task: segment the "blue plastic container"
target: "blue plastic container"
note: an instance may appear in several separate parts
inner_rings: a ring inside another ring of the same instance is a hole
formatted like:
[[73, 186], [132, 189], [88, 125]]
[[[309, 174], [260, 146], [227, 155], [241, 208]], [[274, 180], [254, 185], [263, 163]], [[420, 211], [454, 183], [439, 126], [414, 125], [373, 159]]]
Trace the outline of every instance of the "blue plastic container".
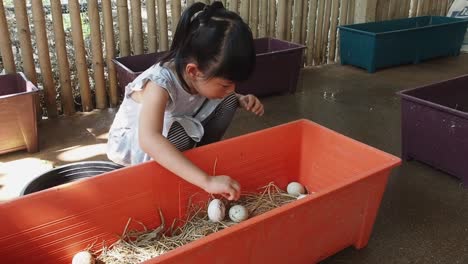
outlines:
[[376, 69], [403, 64], [414, 63], [433, 58], [447, 56], [455, 56], [459, 55], [461, 47], [467, 27], [468, 21], [463, 19], [447, 17], [431, 16], [424, 16], [411, 18], [340, 26], [340, 48], [341, 64], [348, 64], [367, 69], [372, 74]]

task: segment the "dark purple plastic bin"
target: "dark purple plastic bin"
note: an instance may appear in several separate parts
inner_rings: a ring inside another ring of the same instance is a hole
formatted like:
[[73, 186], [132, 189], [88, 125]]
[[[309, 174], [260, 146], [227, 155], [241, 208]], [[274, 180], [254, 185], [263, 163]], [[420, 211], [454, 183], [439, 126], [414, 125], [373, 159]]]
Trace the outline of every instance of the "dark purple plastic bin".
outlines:
[[11, 152], [22, 149], [26, 149], [31, 153], [39, 151], [36, 111], [37, 97], [40, 91], [34, 84], [27, 79], [23, 73], [0, 75], [0, 154]]
[[144, 71], [159, 61], [167, 52], [158, 52], [156, 53], [144, 54], [131, 56], [121, 57], [113, 59], [116, 68], [118, 83], [118, 87], [122, 96], [126, 86]]
[[236, 92], [243, 94], [253, 94], [257, 96], [264, 96], [281, 93], [294, 93], [296, 89], [300, 70], [303, 66], [303, 55], [305, 46], [273, 38], [260, 38], [255, 40], [256, 56], [256, 66], [254, 72], [249, 80], [238, 85]]
[[[242, 94], [253, 94], [259, 96], [264, 96], [273, 94], [290, 92], [291, 93], [295, 92], [300, 70], [303, 65], [303, 51], [306, 46], [271, 38], [261, 38], [255, 39], [256, 57], [256, 67], [253, 74], [249, 80], [238, 85], [236, 91]], [[115, 58], [113, 61], [116, 66], [119, 89], [122, 95], [125, 88], [128, 83], [132, 81], [145, 70], [160, 60], [166, 52], [155, 53]]]
[[468, 187], [468, 74], [457, 78], [413, 89], [400, 92], [399, 94], [402, 98], [402, 156], [405, 160], [414, 159], [421, 161], [455, 176], [463, 180], [465, 187]]

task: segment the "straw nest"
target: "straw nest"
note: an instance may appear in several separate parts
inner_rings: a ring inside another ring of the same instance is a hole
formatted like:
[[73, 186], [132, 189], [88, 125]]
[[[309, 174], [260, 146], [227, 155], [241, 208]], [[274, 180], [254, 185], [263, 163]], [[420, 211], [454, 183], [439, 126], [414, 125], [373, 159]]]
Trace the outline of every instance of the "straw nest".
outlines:
[[[153, 230], [149, 230], [140, 222], [130, 219], [124, 229], [123, 234], [118, 241], [109, 247], [104, 246], [93, 254], [100, 255], [97, 262], [109, 264], [126, 263], [140, 263], [160, 255], [213, 233], [238, 223], [230, 221], [228, 215], [222, 222], [212, 222], [208, 219], [207, 212], [207, 204], [203, 204], [199, 205], [190, 203], [186, 220], [177, 220], [173, 222], [171, 226], [167, 229], [162, 212], [160, 210], [161, 225]], [[272, 182], [261, 188], [260, 193], [243, 193], [238, 201], [234, 202], [224, 201], [226, 208], [230, 208], [230, 203], [240, 204], [246, 207], [249, 213], [249, 218], [256, 216], [288, 203], [297, 199], [296, 197], [288, 194]], [[128, 227], [133, 220], [142, 226], [143, 231], [132, 230], [128, 230]]]

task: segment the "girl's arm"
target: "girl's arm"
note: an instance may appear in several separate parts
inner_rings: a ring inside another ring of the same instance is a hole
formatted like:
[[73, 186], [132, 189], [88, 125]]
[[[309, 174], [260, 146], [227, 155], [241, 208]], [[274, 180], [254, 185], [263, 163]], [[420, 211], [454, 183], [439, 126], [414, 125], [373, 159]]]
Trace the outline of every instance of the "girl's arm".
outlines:
[[220, 194], [231, 200], [238, 200], [240, 193], [240, 186], [236, 181], [225, 175], [219, 176], [210, 176], [192, 163], [171, 143], [162, 135], [165, 108], [169, 98], [168, 92], [153, 82], [149, 81], [145, 86], [141, 102], [142, 105], [139, 122], [139, 143], [142, 150], [149, 154], [154, 160], [178, 176], [210, 193]]

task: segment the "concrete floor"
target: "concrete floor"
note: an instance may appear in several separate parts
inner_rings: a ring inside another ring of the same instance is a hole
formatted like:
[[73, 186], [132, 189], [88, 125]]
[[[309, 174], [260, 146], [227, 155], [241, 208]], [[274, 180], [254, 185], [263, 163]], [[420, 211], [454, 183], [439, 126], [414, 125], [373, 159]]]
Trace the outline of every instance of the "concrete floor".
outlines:
[[[397, 91], [422, 85], [468, 73], [468, 53], [458, 57], [434, 60], [417, 65], [410, 65], [382, 70], [372, 75], [362, 70], [347, 66], [333, 65], [303, 70], [298, 90], [295, 94], [263, 98], [266, 112], [264, 117], [258, 118], [242, 111], [237, 114], [225, 137], [232, 137], [302, 118], [307, 118], [350, 137], [395, 155], [400, 156], [400, 101], [396, 95]], [[385, 193], [368, 247], [358, 251], [350, 247], [327, 259], [324, 263], [468, 263], [468, 189], [463, 189], [459, 180], [418, 162], [406, 162], [392, 173]], [[28, 179], [54, 166], [82, 160], [106, 160], [104, 153], [107, 133], [116, 110], [107, 110], [43, 121], [40, 125], [40, 153], [31, 155], [23, 151], [0, 156], [0, 199], [5, 200], [15, 196]]]

